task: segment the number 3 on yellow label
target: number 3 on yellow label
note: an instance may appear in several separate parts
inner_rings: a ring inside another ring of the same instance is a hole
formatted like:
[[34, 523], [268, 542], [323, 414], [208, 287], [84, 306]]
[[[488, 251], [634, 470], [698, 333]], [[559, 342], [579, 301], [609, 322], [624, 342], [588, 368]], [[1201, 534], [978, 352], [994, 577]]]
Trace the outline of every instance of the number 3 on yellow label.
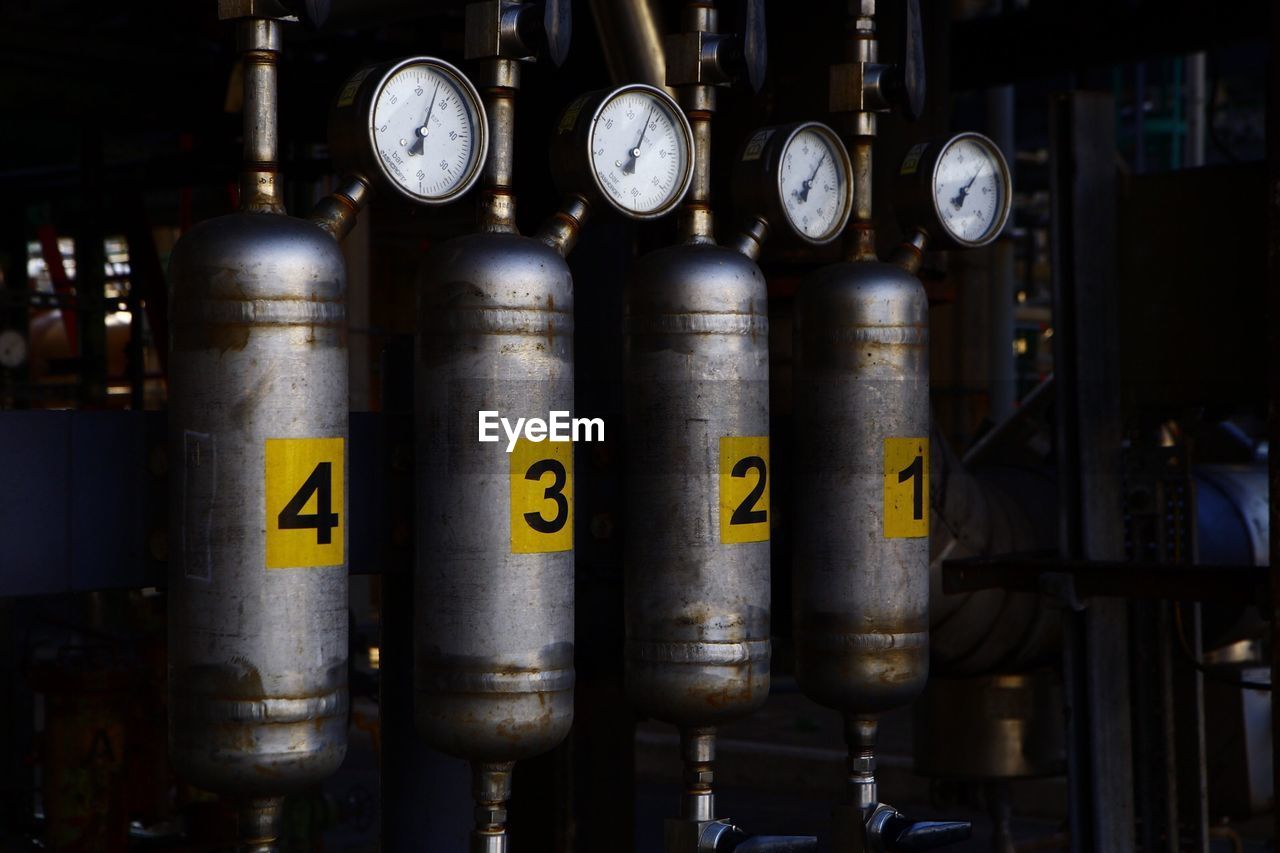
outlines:
[[769, 445], [767, 436], [726, 436], [720, 438], [719, 485], [719, 506], [721, 542], [727, 544], [768, 541], [770, 537], [769, 500]]
[[265, 445], [266, 547], [266, 565], [268, 569], [338, 566], [344, 564], [345, 498], [344, 463], [344, 438], [312, 438], [308, 439], [267, 439]]
[[908, 538], [928, 536], [929, 478], [928, 438], [885, 438], [884, 443], [884, 538]]
[[554, 442], [550, 441], [534, 442], [520, 437], [510, 455], [510, 515], [511, 547], [512, 553], [539, 553], [567, 551], [573, 548], [572, 443], [565, 441]]

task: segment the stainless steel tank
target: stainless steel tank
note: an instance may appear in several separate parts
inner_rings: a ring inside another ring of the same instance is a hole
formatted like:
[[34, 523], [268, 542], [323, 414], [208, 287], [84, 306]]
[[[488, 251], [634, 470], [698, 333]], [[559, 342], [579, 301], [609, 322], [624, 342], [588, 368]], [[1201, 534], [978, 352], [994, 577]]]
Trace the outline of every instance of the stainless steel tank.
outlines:
[[173, 546], [169, 579], [171, 752], [179, 774], [200, 788], [243, 795], [282, 794], [317, 782], [339, 767], [346, 749], [348, 643], [345, 474], [348, 400], [344, 262], [338, 244], [316, 224], [274, 213], [241, 212], [200, 223], [178, 242], [171, 259], [170, 469]]
[[490, 410], [511, 421], [573, 409], [573, 289], [569, 267], [557, 252], [540, 241], [511, 233], [482, 233], [455, 238], [435, 248], [426, 259], [421, 287], [416, 379], [417, 413], [418, 548], [416, 570], [416, 710], [419, 729], [436, 748], [478, 762], [508, 762], [543, 753], [558, 744], [570, 729], [573, 708], [574, 588], [571, 443], [523, 440], [508, 454], [505, 433], [495, 442], [479, 442], [478, 412]]
[[685, 727], [709, 726], [750, 712], [762, 705], [769, 691], [770, 617], [768, 324], [766, 283], [757, 265], [735, 251], [707, 243], [690, 243], [653, 252], [636, 262], [627, 284], [625, 307], [625, 384], [628, 432], [626, 561], [626, 690], [639, 712]]
[[834, 264], [813, 274], [803, 284], [797, 298], [794, 335], [794, 380], [797, 478], [795, 523], [794, 614], [798, 681], [808, 697], [848, 715], [869, 715], [907, 703], [923, 689], [928, 673], [929, 602], [928, 475], [929, 418], [927, 297], [917, 278], [895, 265], [876, 262]]

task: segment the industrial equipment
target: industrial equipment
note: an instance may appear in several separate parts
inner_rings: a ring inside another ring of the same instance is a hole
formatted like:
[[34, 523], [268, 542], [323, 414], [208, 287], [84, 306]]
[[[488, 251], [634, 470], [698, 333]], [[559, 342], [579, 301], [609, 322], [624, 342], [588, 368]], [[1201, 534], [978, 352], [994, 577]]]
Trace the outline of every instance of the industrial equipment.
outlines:
[[846, 226], [853, 205], [852, 168], [843, 144], [832, 129], [818, 122], [800, 122], [795, 124], [757, 129], [744, 145], [734, 166], [733, 181], [736, 208], [747, 220], [734, 247], [753, 259], [757, 258], [772, 223], [784, 222], [795, 235], [808, 245], [824, 245], [837, 239]]
[[276, 61], [281, 48], [280, 22], [259, 3], [221, 5], [224, 17], [236, 19], [244, 67], [244, 155], [239, 212], [200, 223], [178, 242], [171, 259], [170, 459], [171, 525], [175, 538], [169, 570], [169, 685], [170, 747], [175, 767], [187, 782], [239, 800], [241, 846], [251, 851], [276, 851], [283, 795], [320, 781], [336, 769], [345, 755], [347, 716], [347, 465], [348, 401], [344, 262], [337, 242], [368, 195], [358, 181], [322, 205], [326, 212], [315, 221], [288, 217], [283, 210], [276, 161]]
[[417, 548], [415, 571], [416, 716], [419, 730], [434, 747], [472, 762], [476, 820], [471, 849], [493, 853], [507, 849], [506, 810], [514, 762], [548, 751], [565, 737], [573, 720], [573, 447], [569, 442], [520, 439], [511, 447], [477, 441], [477, 420], [484, 411], [514, 418], [573, 410], [573, 281], [562, 253], [571, 247], [579, 220], [557, 215], [551, 224], [563, 241], [522, 236], [516, 229], [513, 187], [514, 103], [522, 63], [544, 42], [557, 62], [563, 59], [568, 39], [566, 3], [477, 2], [467, 5], [466, 57], [478, 60], [489, 125], [489, 149], [480, 201], [480, 232], [438, 244], [426, 257], [420, 288], [416, 384]]
[[812, 849], [816, 838], [752, 838], [716, 813], [713, 788], [716, 725], [754, 711], [767, 697], [769, 685], [770, 538], [767, 295], [763, 276], [754, 262], [785, 188], [777, 173], [788, 146], [770, 147], [768, 157], [760, 158], [768, 132], [747, 148], [746, 163], [775, 171], [767, 177], [752, 175], [763, 197], [736, 249], [716, 245], [710, 201], [710, 118], [715, 106], [715, 85], [729, 82], [738, 70], [729, 57], [741, 57], [755, 85], [763, 79], [763, 22], [758, 4], [749, 4], [741, 36], [719, 35], [716, 10], [706, 3], [691, 3], [685, 8], [684, 32], [667, 40], [668, 85], [674, 86], [693, 129], [693, 181], [679, 218], [682, 243], [639, 258], [628, 277], [625, 301], [625, 389], [629, 436], [627, 457], [628, 529], [624, 551], [626, 594], [626, 693], [639, 712], [679, 727], [685, 783], [680, 816], [665, 823], [667, 853], [740, 849]]
[[330, 125], [331, 157], [339, 167], [365, 177], [376, 176], [381, 184], [415, 203], [427, 205], [447, 204], [465, 194], [478, 181], [488, 148], [488, 129], [482, 104], [473, 84], [452, 65], [432, 57], [412, 57], [383, 65], [366, 68], [353, 75], [340, 92], [332, 112]]
[[929, 595], [929, 412], [927, 296], [915, 274], [927, 239], [978, 246], [997, 236], [1009, 212], [1009, 175], [997, 148], [971, 134], [936, 147], [912, 149], [900, 172], [920, 175], [930, 217], [910, 223], [914, 230], [894, 263], [880, 263], [876, 254], [871, 192], [871, 166], [877, 114], [896, 106], [917, 115], [924, 100], [918, 4], [908, 2], [902, 65], [879, 64], [874, 2], [862, 2], [851, 17], [848, 63], [832, 67], [832, 111], [850, 113], [854, 211], [848, 261], [816, 271], [801, 286], [795, 317], [795, 405], [799, 478], [794, 572], [797, 676], [806, 695], [843, 713], [849, 750], [849, 797], [837, 819], [838, 850], [919, 850], [968, 837], [968, 823], [915, 823], [879, 800], [875, 777], [877, 714], [915, 699], [928, 679]]

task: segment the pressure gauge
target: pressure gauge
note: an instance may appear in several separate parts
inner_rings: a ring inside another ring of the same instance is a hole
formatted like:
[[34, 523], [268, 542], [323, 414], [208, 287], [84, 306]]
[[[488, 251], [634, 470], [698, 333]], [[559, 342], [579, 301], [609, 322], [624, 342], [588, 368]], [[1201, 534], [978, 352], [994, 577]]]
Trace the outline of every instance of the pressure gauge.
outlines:
[[678, 205], [692, 182], [692, 131], [680, 107], [662, 90], [639, 83], [615, 89], [590, 93], [576, 100], [565, 110], [552, 141], [552, 163], [557, 183], [562, 191], [584, 193], [595, 199], [602, 199], [626, 216], [644, 221], [665, 215]]
[[853, 201], [850, 160], [839, 137], [828, 126], [815, 122], [802, 123], [759, 129], [746, 141], [735, 164], [733, 182], [736, 203], [742, 215], [762, 217], [772, 225], [784, 221], [798, 237], [811, 244], [820, 245], [832, 241], [841, 234], [850, 215]]
[[1009, 215], [1012, 191], [1010, 172], [1000, 149], [988, 137], [975, 133], [962, 133], [943, 142], [922, 143], [910, 149], [900, 169], [898, 211], [904, 228], [922, 228], [936, 247], [943, 248], [973, 248], [988, 244], [1001, 233]]
[[488, 147], [487, 117], [475, 88], [459, 70], [445, 61], [429, 57], [415, 57], [362, 70], [347, 81], [335, 103], [329, 127], [333, 160], [338, 167], [373, 179], [417, 204], [434, 205], [452, 202], [473, 186], [482, 171]]

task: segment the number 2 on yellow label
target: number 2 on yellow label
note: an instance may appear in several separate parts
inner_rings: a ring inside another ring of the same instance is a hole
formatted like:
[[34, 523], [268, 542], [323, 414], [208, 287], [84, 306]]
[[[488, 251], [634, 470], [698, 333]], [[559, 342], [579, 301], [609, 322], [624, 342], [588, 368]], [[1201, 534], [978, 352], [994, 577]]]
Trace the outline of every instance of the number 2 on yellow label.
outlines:
[[571, 550], [573, 546], [572, 491], [572, 443], [563, 441], [533, 442], [521, 437], [509, 455], [511, 549], [513, 553], [545, 553]]
[[769, 498], [769, 444], [767, 436], [725, 436], [720, 438], [719, 455], [719, 507], [721, 542], [727, 544], [768, 541], [770, 537]]
[[884, 439], [884, 538], [911, 538], [928, 536], [929, 480], [928, 438], [894, 438]]

